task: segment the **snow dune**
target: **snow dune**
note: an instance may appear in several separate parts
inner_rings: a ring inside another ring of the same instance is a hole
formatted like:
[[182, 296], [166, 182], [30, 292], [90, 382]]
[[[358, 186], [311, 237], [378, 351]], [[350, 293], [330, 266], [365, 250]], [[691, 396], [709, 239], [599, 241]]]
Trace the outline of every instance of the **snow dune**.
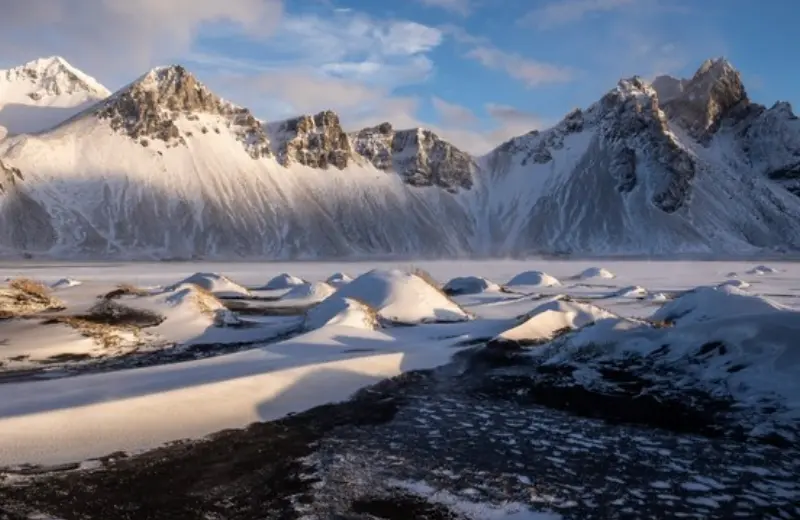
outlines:
[[380, 326], [377, 312], [368, 305], [357, 300], [337, 295], [328, 298], [307, 311], [304, 321], [304, 327], [308, 330], [313, 330], [332, 325], [345, 326], [360, 329], [377, 330]]
[[479, 294], [485, 292], [496, 292], [502, 290], [499, 285], [485, 278], [477, 276], [469, 276], [465, 277], [456, 277], [447, 282], [443, 288], [443, 290], [446, 294], [453, 295]]
[[250, 291], [223, 275], [216, 273], [208, 273], [198, 272], [172, 286], [171, 290], [184, 284], [193, 284], [221, 298], [241, 297], [250, 295]]
[[598, 267], [591, 267], [586, 269], [577, 275], [578, 279], [586, 280], [593, 279], [612, 279], [616, 277], [613, 273], [608, 270], [604, 268]]
[[448, 322], [471, 320], [471, 315], [454, 302], [439, 289], [417, 275], [397, 270], [371, 270], [336, 291], [336, 297], [350, 298], [363, 302], [376, 310], [380, 316], [388, 321], [407, 324], [430, 322]]
[[305, 280], [291, 275], [287, 273], [283, 273], [276, 276], [269, 280], [263, 289], [266, 290], [279, 290], [290, 289], [294, 287], [303, 285], [307, 283]]
[[507, 282], [506, 286], [511, 287], [554, 287], [561, 286], [561, 282], [556, 278], [546, 273], [539, 271], [526, 271], [515, 276]]
[[595, 322], [606, 319], [617, 319], [615, 315], [601, 308], [591, 305], [568, 300], [562, 295], [558, 295], [547, 300], [521, 319], [519, 324], [512, 328], [503, 332], [492, 339], [492, 344], [509, 344], [517, 346], [531, 345], [546, 342], [559, 332], [576, 329]]

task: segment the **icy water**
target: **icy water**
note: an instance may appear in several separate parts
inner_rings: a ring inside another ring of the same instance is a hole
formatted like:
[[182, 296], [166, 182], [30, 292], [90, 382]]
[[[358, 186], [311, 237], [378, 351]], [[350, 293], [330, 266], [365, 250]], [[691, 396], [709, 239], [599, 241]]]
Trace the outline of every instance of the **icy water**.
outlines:
[[407, 402], [391, 422], [369, 428], [342, 428], [334, 437], [324, 440], [309, 465], [321, 481], [312, 510], [331, 516], [343, 506], [342, 497], [412, 492], [485, 519], [517, 514], [514, 518], [537, 518], [533, 513], [551, 513], [553, 518], [577, 519], [634, 518], [800, 518], [800, 451], [686, 435], [583, 418], [537, 406], [526, 406], [471, 396], [469, 381], [461, 381], [443, 369], [408, 389]]
[[577, 417], [568, 413], [478, 396], [472, 390], [485, 374], [463, 374], [461, 361], [436, 370], [412, 373], [365, 391], [352, 402], [323, 407], [281, 421], [223, 433], [208, 442], [181, 443], [137, 457], [103, 461], [93, 468], [36, 477], [12, 477], [0, 491], [0, 501], [8, 507], [5, 518], [29, 518], [29, 514], [53, 514], [60, 518], [120, 519], [195, 518], [400, 519], [482, 519], [731, 518], [800, 518], [800, 451], [696, 436]]

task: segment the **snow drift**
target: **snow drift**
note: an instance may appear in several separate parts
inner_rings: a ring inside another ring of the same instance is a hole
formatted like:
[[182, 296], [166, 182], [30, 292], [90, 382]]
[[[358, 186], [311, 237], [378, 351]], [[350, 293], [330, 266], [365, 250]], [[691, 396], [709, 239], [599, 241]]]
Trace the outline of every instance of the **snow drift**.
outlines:
[[446, 294], [453, 296], [458, 295], [477, 294], [485, 292], [493, 292], [500, 291], [501, 287], [497, 284], [485, 278], [477, 276], [455, 277], [444, 285], [443, 290]]
[[265, 290], [279, 290], [290, 289], [298, 286], [302, 286], [308, 283], [304, 280], [286, 273], [282, 273], [270, 279], [264, 287]]
[[561, 282], [557, 279], [549, 274], [538, 271], [526, 271], [515, 276], [505, 284], [510, 287], [526, 286], [531, 287], [553, 287], [560, 286]]
[[335, 296], [341, 298], [351, 298], [364, 303], [376, 310], [381, 317], [391, 322], [410, 324], [428, 322], [448, 322], [469, 320], [473, 317], [437, 288], [416, 275], [397, 270], [379, 270], [375, 269], [362, 275], [336, 291]]
[[329, 298], [308, 310], [304, 319], [304, 329], [313, 330], [328, 326], [341, 326], [367, 330], [377, 330], [380, 326], [378, 313], [368, 305], [352, 298], [342, 297], [338, 295]]
[[592, 324], [601, 320], [618, 319], [615, 315], [601, 308], [567, 299], [560, 295], [549, 299], [521, 318], [520, 323], [512, 328], [501, 333], [490, 341], [490, 345], [497, 346], [513, 345], [518, 347], [541, 344], [548, 341], [558, 334]]
[[251, 292], [244, 287], [234, 282], [227, 277], [223, 275], [215, 273], [196, 273], [168, 288], [167, 290], [174, 290], [186, 284], [193, 284], [221, 298], [232, 298], [249, 296]]

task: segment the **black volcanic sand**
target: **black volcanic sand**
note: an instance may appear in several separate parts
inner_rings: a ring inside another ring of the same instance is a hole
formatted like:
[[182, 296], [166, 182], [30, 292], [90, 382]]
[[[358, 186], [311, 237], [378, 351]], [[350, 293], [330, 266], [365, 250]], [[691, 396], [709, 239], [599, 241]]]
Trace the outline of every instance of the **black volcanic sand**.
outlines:
[[790, 448], [582, 417], [522, 400], [508, 399], [508, 380], [500, 392], [485, 391], [497, 366], [465, 364], [462, 360], [437, 370], [409, 373], [361, 391], [349, 402], [318, 407], [277, 421], [221, 432], [205, 440], [177, 443], [134, 457], [109, 457], [90, 469], [7, 476], [0, 487], [0, 519], [21, 519], [36, 514], [64, 519], [210, 519], [424, 519], [501, 518], [506, 511], [539, 511], [544, 515], [517, 518], [614, 519], [621, 518], [800, 518], [800, 448]]

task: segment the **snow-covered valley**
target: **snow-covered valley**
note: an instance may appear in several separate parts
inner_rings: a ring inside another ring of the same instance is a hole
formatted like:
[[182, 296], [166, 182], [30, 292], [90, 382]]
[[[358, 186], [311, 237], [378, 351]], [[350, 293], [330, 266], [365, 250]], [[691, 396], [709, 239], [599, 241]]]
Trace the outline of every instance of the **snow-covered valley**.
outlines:
[[[327, 518], [344, 514], [381, 516], [385, 508], [400, 508], [417, 518], [588, 518], [662, 515], [713, 518], [789, 518], [799, 515], [800, 488], [792, 478], [800, 469], [800, 361], [796, 339], [800, 330], [800, 266], [794, 262], [586, 261], [533, 259], [525, 261], [294, 263], [3, 263], [0, 270], [6, 281], [0, 288], [0, 468], [0, 512], [12, 517], [103, 518], [112, 509], [119, 519], [209, 515], [223, 520], [261, 512], [268, 518]], [[154, 483], [168, 481], [176, 486], [153, 488]]]

